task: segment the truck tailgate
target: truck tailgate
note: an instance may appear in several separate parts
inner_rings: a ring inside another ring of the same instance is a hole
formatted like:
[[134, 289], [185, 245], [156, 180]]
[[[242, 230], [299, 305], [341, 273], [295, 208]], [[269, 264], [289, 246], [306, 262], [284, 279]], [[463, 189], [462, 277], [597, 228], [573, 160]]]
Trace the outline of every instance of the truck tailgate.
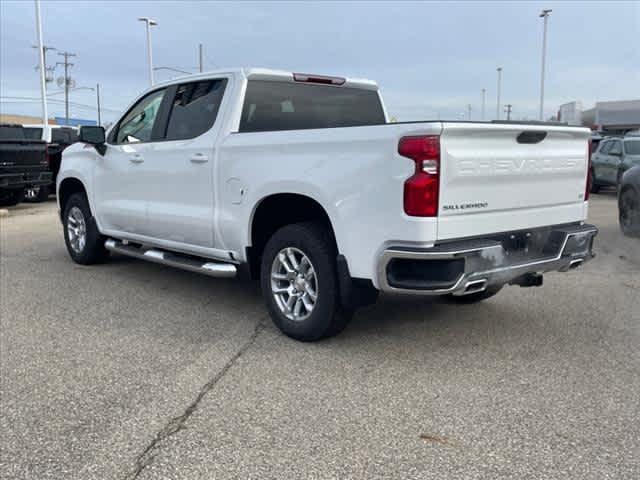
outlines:
[[586, 128], [525, 124], [449, 123], [444, 122], [441, 137], [440, 199], [438, 221], [438, 239], [443, 240], [567, 223], [583, 220], [586, 214], [584, 199], [588, 164], [588, 144], [590, 133]]

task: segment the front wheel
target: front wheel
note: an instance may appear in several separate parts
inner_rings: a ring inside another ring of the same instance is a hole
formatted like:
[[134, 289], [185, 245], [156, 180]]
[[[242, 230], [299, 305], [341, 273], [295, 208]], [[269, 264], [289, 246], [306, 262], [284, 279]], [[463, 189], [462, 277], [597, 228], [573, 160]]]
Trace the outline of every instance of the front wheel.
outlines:
[[95, 220], [92, 216], [86, 196], [82, 193], [76, 193], [71, 196], [64, 207], [63, 220], [63, 228], [65, 241], [68, 252], [74, 262], [84, 265], [88, 265], [104, 261], [108, 256], [108, 250], [104, 247], [105, 239], [99, 232]]
[[338, 282], [336, 266], [336, 253], [333, 240], [327, 228], [317, 222], [305, 222], [286, 226], [278, 230], [268, 241], [263, 253], [260, 276], [263, 295], [269, 313], [276, 326], [285, 334], [295, 339], [303, 341], [314, 341], [337, 334], [345, 328], [353, 312], [341, 308], [338, 291]]
[[627, 189], [621, 193], [619, 204], [619, 221], [620, 227], [623, 233], [628, 236], [640, 236], [640, 201], [631, 189]]

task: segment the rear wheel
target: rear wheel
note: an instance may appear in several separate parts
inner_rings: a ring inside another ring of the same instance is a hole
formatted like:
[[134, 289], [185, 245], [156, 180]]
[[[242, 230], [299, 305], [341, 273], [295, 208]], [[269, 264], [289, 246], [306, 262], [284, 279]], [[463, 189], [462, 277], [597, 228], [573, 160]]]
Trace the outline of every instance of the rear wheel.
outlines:
[[448, 300], [454, 303], [465, 304], [470, 304], [479, 302], [489, 298], [495, 295], [502, 289], [503, 285], [493, 286], [489, 287], [483, 291], [466, 295], [459, 296], [450, 294], [445, 296]]
[[106, 249], [104, 245], [106, 239], [99, 232], [95, 220], [91, 214], [88, 202], [84, 193], [76, 193], [71, 196], [64, 206], [63, 223], [64, 237], [68, 252], [72, 259], [77, 263], [87, 265], [102, 262], [107, 258], [109, 253]]
[[625, 235], [632, 236], [640, 236], [640, 200], [633, 190], [628, 188], [621, 193], [619, 204], [619, 222], [621, 230]]
[[271, 317], [277, 327], [288, 336], [301, 341], [314, 341], [337, 334], [343, 330], [352, 316], [352, 312], [341, 308], [338, 291], [338, 281], [336, 267], [336, 253], [333, 240], [329, 232], [321, 223], [305, 222], [282, 227], [268, 241], [262, 256], [260, 279], [264, 299]]

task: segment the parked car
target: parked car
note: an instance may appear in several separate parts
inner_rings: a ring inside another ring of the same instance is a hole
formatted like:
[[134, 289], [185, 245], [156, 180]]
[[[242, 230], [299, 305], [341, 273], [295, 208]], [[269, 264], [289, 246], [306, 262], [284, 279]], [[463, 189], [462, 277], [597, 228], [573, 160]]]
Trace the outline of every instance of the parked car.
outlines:
[[23, 201], [26, 189], [37, 187], [48, 187], [52, 181], [52, 175], [49, 169], [47, 154], [47, 144], [41, 139], [27, 139], [24, 129], [21, 125], [3, 124], [0, 128], [0, 206], [10, 206], [15, 205]]
[[77, 264], [102, 262], [110, 251], [217, 277], [249, 276], [260, 279], [264, 300], [274, 322], [286, 335], [309, 342], [341, 332], [357, 307], [374, 302], [379, 291], [420, 295], [443, 295], [466, 304], [487, 299], [507, 285], [540, 286], [543, 272], [567, 271], [592, 258], [592, 243], [598, 229], [586, 223], [589, 129], [546, 124], [450, 122], [446, 121], [389, 123], [376, 83], [369, 81], [256, 69], [240, 69], [202, 74], [158, 84], [138, 97], [106, 135], [102, 127], [80, 127], [80, 142], [65, 150], [56, 188], [68, 253]]
[[35, 139], [41, 139], [47, 142], [48, 147], [47, 150], [49, 161], [49, 167], [53, 174], [52, 187], [46, 186], [36, 186], [26, 190], [26, 199], [30, 201], [40, 202], [46, 200], [50, 193], [54, 193], [55, 184], [60, 167], [63, 150], [78, 140], [78, 128], [74, 127], [58, 125], [49, 125], [45, 128], [40, 124], [32, 124], [30, 125], [24, 125], [25, 134], [28, 138]]
[[618, 199], [619, 213], [619, 221], [621, 229], [625, 235], [634, 236], [640, 236], [640, 165], [636, 165], [625, 172], [622, 177]]
[[625, 171], [635, 165], [640, 164], [640, 137], [634, 136], [626, 136], [624, 137], [610, 137], [602, 140], [598, 148], [592, 156], [592, 170], [591, 191], [596, 194], [602, 186], [618, 186]]

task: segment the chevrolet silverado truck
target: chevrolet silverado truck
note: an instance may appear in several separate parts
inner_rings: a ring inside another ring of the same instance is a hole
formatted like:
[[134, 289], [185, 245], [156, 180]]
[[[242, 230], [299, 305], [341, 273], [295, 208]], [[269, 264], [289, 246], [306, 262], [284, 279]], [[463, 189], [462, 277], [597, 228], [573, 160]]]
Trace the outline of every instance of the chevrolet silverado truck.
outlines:
[[452, 302], [474, 303], [493, 296], [506, 285], [539, 286], [544, 272], [568, 271], [591, 259], [596, 228], [587, 223], [590, 145], [589, 129], [545, 124], [430, 121], [390, 124], [377, 86], [373, 81], [257, 69], [234, 69], [189, 76], [153, 86], [137, 98], [107, 133], [100, 127], [81, 127], [80, 142], [65, 149], [56, 187], [66, 246], [73, 261], [84, 265], [102, 261], [112, 252], [218, 277], [246, 276], [259, 279], [266, 306], [275, 324], [285, 334], [302, 341], [313, 341], [342, 332], [356, 308], [375, 302], [379, 291], [404, 294], [448, 296]]
[[49, 167], [46, 142], [38, 139], [29, 139], [21, 125], [3, 124], [0, 128], [0, 206], [13, 206], [23, 201], [26, 189], [33, 188], [48, 187], [52, 182], [52, 174]]

